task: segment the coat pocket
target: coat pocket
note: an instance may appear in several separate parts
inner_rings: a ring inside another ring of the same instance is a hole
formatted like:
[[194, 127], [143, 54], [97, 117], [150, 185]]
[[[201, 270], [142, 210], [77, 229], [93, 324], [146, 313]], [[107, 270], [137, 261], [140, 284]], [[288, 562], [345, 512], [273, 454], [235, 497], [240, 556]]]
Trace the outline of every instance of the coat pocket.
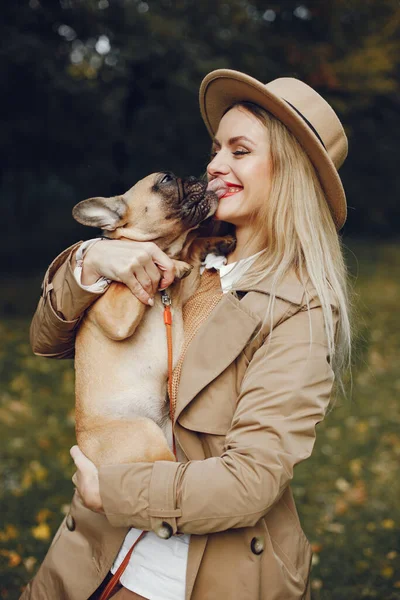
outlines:
[[306, 587], [310, 575], [312, 552], [310, 544], [303, 531], [297, 516], [290, 509], [282, 498], [279, 502], [269, 511], [265, 517], [265, 522], [270, 535], [271, 541], [275, 555], [290, 573], [296, 576], [300, 576]]

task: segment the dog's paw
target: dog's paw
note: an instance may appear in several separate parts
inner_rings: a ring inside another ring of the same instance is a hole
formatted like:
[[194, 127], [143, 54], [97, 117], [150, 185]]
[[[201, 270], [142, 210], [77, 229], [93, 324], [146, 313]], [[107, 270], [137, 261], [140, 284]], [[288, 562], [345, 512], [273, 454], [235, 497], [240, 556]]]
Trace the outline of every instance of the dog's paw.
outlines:
[[237, 241], [235, 237], [231, 236], [227, 236], [223, 238], [222, 238], [216, 243], [215, 248], [216, 253], [222, 255], [226, 256], [227, 255], [234, 251]]
[[182, 279], [188, 276], [192, 270], [193, 268], [192, 266], [187, 263], [183, 261], [174, 260], [175, 270], [175, 279], [178, 280]]

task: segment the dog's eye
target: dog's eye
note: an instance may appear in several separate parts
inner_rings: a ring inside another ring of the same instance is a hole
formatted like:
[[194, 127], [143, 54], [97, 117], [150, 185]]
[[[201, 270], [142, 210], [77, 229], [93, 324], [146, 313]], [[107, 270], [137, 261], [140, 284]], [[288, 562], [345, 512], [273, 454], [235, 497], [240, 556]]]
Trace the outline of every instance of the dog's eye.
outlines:
[[165, 174], [161, 180], [160, 183], [165, 183], [170, 182], [174, 179], [173, 178], [170, 174]]

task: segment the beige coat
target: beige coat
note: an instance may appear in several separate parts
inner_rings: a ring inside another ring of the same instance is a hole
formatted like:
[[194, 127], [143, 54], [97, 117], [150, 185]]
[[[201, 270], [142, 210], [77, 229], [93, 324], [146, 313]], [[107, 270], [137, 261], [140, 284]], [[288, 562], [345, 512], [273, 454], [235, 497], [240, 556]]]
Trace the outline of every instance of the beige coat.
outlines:
[[[162, 522], [172, 531], [192, 534], [187, 569], [186, 600], [281, 600], [308, 599], [311, 550], [300, 524], [290, 487], [294, 466], [311, 455], [315, 439], [315, 427], [323, 418], [328, 405], [334, 377], [330, 364], [321, 306], [312, 289], [305, 290], [295, 276], [289, 276], [278, 289], [273, 319], [274, 331], [270, 336], [270, 323], [255, 337], [267, 307], [271, 285], [269, 278], [238, 296], [226, 294], [197, 333], [187, 352], [183, 365], [177, 401], [175, 433], [188, 462], [162, 462], [102, 467], [100, 471], [100, 489], [106, 516], [89, 511], [74, 497], [69, 514], [63, 522], [39, 571], [22, 596], [23, 600], [86, 600], [101, 582], [110, 568], [129, 526], [157, 531]], [[82, 290], [75, 282], [68, 257], [75, 250], [74, 245], [54, 260], [45, 277], [42, 296], [31, 326], [31, 342], [35, 354], [58, 358], [73, 357], [74, 335], [83, 312], [97, 296]], [[332, 300], [332, 308], [337, 319], [337, 310]], [[310, 308], [305, 304], [308, 293]]]

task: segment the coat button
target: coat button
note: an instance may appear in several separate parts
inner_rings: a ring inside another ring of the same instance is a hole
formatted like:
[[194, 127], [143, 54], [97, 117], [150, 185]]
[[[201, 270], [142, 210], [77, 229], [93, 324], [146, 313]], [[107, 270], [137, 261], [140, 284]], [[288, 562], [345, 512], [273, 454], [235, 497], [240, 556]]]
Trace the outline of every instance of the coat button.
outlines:
[[264, 539], [261, 537], [254, 537], [251, 541], [251, 551], [256, 555], [261, 555], [264, 550]]
[[160, 526], [156, 528], [155, 533], [158, 534], [156, 535], [162, 539], [168, 539], [173, 535], [173, 531], [171, 526], [167, 523], [163, 521]]
[[76, 526], [75, 521], [75, 520], [70, 513], [67, 517], [66, 520], [66, 525], [68, 530], [72, 532], [73, 531], [74, 531]]

